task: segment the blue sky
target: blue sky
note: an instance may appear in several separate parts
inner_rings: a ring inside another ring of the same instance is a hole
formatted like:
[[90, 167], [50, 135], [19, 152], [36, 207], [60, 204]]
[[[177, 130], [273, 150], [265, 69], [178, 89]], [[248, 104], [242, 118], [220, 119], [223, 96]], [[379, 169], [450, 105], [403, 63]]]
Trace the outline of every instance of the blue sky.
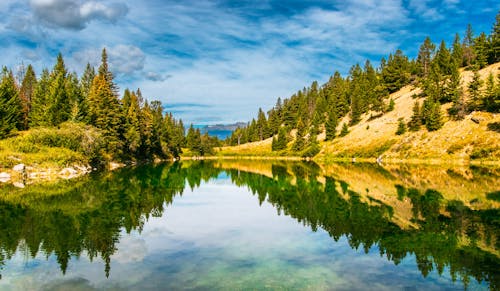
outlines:
[[52, 67], [58, 52], [62, 53], [69, 69], [80, 74], [87, 62], [98, 66], [101, 48], [108, 48], [111, 67], [121, 90], [141, 88], [143, 95], [149, 99], [161, 100], [167, 109], [188, 123], [205, 124], [247, 121], [254, 117], [259, 107], [269, 109], [279, 97], [287, 97], [316, 79], [323, 84], [336, 69], [345, 75], [353, 64], [369, 59], [376, 65], [382, 57], [400, 48], [411, 57], [415, 56], [422, 41], [429, 34], [436, 43], [443, 39], [450, 44], [456, 32], [463, 34], [467, 23], [471, 23], [476, 34], [482, 31], [489, 32], [500, 7], [498, 0], [447, 0], [441, 1], [419, 0], [285, 1], [226, 1], [114, 0], [110, 1], [68, 0], [2, 0], [0, 4], [0, 38], [1, 64], [16, 69], [22, 64], [33, 64], [38, 75], [44, 67]]

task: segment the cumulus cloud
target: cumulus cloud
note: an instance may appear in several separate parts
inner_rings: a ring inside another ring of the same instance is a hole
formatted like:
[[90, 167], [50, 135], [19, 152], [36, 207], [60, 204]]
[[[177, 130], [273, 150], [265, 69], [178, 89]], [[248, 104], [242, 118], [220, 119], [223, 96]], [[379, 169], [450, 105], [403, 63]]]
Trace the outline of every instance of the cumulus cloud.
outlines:
[[[109, 65], [112, 72], [118, 75], [132, 75], [135, 73], [141, 72], [144, 68], [146, 57], [145, 53], [138, 47], [131, 45], [120, 44], [115, 46], [106, 48], [108, 56]], [[102, 48], [90, 48], [73, 53], [73, 58], [82, 68], [87, 62], [94, 66], [100, 65]], [[159, 80], [165, 77], [154, 73], [149, 77], [154, 77]]]
[[118, 45], [109, 49], [108, 54], [111, 68], [114, 72], [122, 74], [130, 74], [143, 69], [146, 57], [143, 51], [139, 48], [135, 46], [129, 45]]
[[117, 3], [105, 4], [95, 1], [87, 1], [83, 2], [76, 0], [30, 0], [31, 7], [36, 18], [40, 20], [44, 24], [51, 27], [79, 30], [85, 28], [88, 23], [94, 20], [102, 20], [114, 22], [128, 13], [128, 7], [122, 3]]

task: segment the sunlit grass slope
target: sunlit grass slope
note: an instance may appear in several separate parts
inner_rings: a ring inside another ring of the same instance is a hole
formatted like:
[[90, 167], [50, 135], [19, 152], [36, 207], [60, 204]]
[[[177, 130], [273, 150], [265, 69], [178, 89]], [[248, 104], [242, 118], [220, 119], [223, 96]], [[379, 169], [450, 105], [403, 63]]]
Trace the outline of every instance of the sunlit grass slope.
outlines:
[[[402, 161], [421, 162], [438, 162], [463, 163], [472, 160], [495, 162], [500, 161], [500, 134], [494, 126], [500, 124], [500, 114], [496, 114], [484, 112], [472, 112], [462, 120], [453, 120], [448, 116], [447, 110], [452, 104], [444, 104], [441, 109], [443, 114], [444, 127], [431, 133], [423, 127], [417, 132], [407, 132], [402, 135], [396, 135], [399, 118], [403, 118], [405, 122], [411, 121], [412, 109], [417, 95], [422, 92], [420, 88], [409, 85], [394, 93], [390, 96], [395, 102], [395, 109], [377, 118], [372, 118], [379, 113], [369, 112], [364, 115], [359, 123], [349, 128], [349, 134], [343, 137], [336, 137], [333, 141], [323, 142], [324, 133], [318, 135], [322, 151], [314, 158], [319, 161], [362, 159], [374, 160], [379, 157], [386, 161], [398, 162]], [[238, 146], [220, 148], [219, 156], [260, 156], [273, 157], [279, 154], [271, 150], [272, 138], [262, 141], [249, 143]], [[496, 75], [500, 67], [500, 63], [496, 63], [483, 69], [479, 72], [484, 81], [490, 73]], [[462, 80], [461, 85], [465, 89], [472, 78], [472, 71], [461, 71]], [[349, 122], [349, 117], [347, 116], [338, 123], [337, 134], [340, 130], [342, 125]], [[290, 153], [283, 151], [281, 155]]]

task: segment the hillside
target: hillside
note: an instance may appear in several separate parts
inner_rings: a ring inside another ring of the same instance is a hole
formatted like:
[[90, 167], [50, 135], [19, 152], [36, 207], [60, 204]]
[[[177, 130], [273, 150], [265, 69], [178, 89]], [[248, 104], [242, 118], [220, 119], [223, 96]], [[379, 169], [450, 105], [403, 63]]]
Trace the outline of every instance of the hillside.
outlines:
[[[428, 162], [466, 162], [470, 160], [495, 161], [500, 160], [500, 134], [494, 126], [500, 122], [500, 114], [484, 112], [472, 112], [459, 121], [453, 120], [448, 116], [447, 111], [452, 103], [444, 104], [441, 108], [444, 124], [442, 128], [436, 131], [429, 131], [423, 128], [416, 132], [408, 132], [399, 136], [395, 134], [398, 126], [398, 119], [403, 118], [406, 123], [410, 120], [415, 97], [421, 92], [420, 88], [409, 85], [390, 95], [390, 99], [394, 100], [395, 104], [394, 110], [386, 113], [378, 118], [370, 118], [376, 113], [370, 112], [362, 115], [360, 122], [353, 126], [349, 127], [349, 134], [343, 137], [336, 137], [333, 141], [323, 142], [325, 135], [324, 131], [317, 136], [321, 146], [321, 152], [314, 158], [323, 161], [342, 159], [370, 159], [374, 160], [379, 157], [386, 161], [411, 161], [416, 162], [424, 160]], [[278, 156], [271, 149], [272, 137], [265, 140], [231, 147], [222, 147], [218, 154], [222, 156], [229, 156], [233, 155], [242, 156]], [[484, 81], [490, 73], [498, 74], [500, 67], [500, 63], [496, 63], [478, 71]], [[461, 88], [466, 88], [472, 78], [472, 72], [461, 70]], [[337, 132], [340, 132], [342, 125], [350, 120], [347, 116], [338, 122]]]

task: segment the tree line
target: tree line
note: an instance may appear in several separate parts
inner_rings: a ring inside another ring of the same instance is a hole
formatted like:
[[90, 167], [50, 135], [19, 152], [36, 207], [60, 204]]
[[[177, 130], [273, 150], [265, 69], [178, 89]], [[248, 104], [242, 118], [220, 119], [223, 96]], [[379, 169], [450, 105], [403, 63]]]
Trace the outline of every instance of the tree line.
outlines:
[[[395, 103], [389, 96], [403, 87], [411, 84], [422, 88], [422, 93], [415, 97], [414, 113], [409, 123], [401, 126], [417, 132], [423, 125], [430, 131], [438, 130], [443, 124], [442, 104], [451, 102], [452, 106], [447, 113], [453, 118], [460, 119], [473, 110], [481, 110], [500, 113], [500, 74], [490, 75], [484, 85], [477, 71], [487, 66], [500, 61], [500, 11], [496, 17], [496, 21], [489, 36], [483, 32], [476, 36], [469, 23], [462, 40], [457, 33], [453, 43], [449, 48], [443, 40], [437, 47], [428, 36], [420, 46], [417, 58], [411, 59], [400, 50], [380, 60], [380, 66], [376, 69], [368, 59], [363, 66], [357, 64], [351, 67], [348, 76], [344, 78], [337, 70], [322, 87], [316, 81], [284, 100], [278, 98], [276, 104], [266, 113], [260, 108], [256, 117], [244, 127], [239, 128], [225, 141], [231, 145], [235, 145], [262, 140], [273, 137], [272, 151], [281, 151], [285, 150], [307, 156], [319, 150], [316, 139], [318, 133], [325, 131], [326, 141], [349, 134], [349, 127], [360, 122], [362, 115], [371, 112], [371, 118], [376, 118], [394, 109]], [[459, 67], [473, 71], [474, 77], [467, 87], [463, 87], [460, 81]], [[340, 126], [339, 121], [347, 115], [350, 121]], [[287, 150], [287, 144], [293, 140], [292, 148]], [[337, 132], [339, 125], [342, 130]]]
[[[61, 54], [57, 55], [57, 60], [52, 70], [44, 69], [38, 79], [32, 65], [28, 65], [16, 78], [11, 70], [6, 67], [2, 69], [0, 85], [0, 139], [11, 136], [17, 131], [38, 127], [57, 127], [66, 122], [82, 123], [98, 128], [104, 137], [102, 157], [115, 160], [130, 160], [178, 157], [187, 143], [183, 122], [174, 118], [171, 113], [165, 115], [161, 102], [145, 100], [139, 88], [135, 91], [125, 89], [120, 99], [118, 92], [118, 88], [114, 81], [114, 77], [108, 66], [108, 59], [106, 49], [102, 49], [101, 65], [96, 69], [88, 63], [80, 79], [75, 72], [68, 72]], [[203, 152], [196, 151], [202, 147], [191, 149], [198, 155], [212, 150], [203, 142]]]

